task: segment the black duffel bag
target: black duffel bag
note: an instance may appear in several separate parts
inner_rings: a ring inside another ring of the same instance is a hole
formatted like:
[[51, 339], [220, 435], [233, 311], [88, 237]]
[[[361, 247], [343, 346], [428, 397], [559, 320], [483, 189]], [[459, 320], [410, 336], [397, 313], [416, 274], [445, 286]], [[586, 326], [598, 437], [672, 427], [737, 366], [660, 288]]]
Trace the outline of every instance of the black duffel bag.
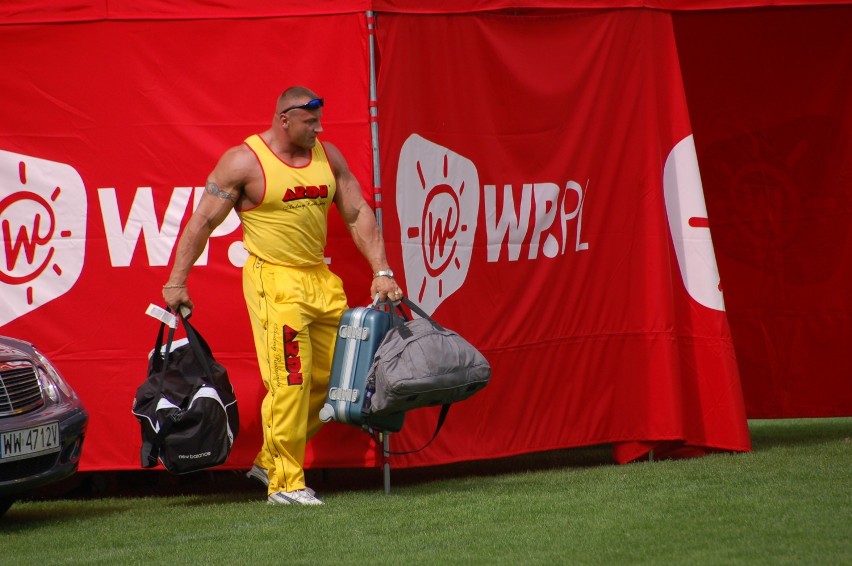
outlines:
[[171, 349], [181, 341], [174, 342], [175, 328], [170, 328], [166, 345], [163, 350], [164, 323], [160, 326], [155, 347], [149, 360], [147, 379], [137, 390], [132, 411], [141, 424], [142, 439], [141, 464], [143, 468], [155, 467], [158, 461], [171, 473], [181, 474], [210, 468], [225, 463], [239, 429], [239, 419], [236, 398], [225, 368], [216, 361], [208, 344], [183, 315], [178, 314], [186, 332], [186, 343]]

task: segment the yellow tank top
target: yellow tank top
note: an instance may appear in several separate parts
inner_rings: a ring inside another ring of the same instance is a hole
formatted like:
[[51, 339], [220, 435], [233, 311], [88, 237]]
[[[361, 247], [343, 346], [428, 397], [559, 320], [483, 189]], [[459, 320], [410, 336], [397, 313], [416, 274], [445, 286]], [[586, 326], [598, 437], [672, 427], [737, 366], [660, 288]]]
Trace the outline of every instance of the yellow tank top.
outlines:
[[286, 164], [270, 149], [259, 135], [252, 135], [244, 141], [258, 158], [264, 175], [264, 192], [262, 201], [256, 207], [238, 212], [243, 228], [244, 235], [243, 242], [247, 251], [266, 261], [284, 266], [314, 266], [323, 262], [327, 233], [327, 217], [336, 189], [335, 179], [323, 147], [319, 141], [312, 150], [310, 162], [306, 166], [296, 167]]

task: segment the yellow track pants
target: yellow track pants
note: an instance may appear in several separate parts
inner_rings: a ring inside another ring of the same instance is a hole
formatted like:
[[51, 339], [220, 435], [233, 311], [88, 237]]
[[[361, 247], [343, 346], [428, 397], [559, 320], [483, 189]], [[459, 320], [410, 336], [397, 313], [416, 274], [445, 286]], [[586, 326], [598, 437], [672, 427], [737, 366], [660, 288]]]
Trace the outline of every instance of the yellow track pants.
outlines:
[[250, 255], [243, 269], [243, 289], [251, 322], [261, 376], [267, 391], [261, 405], [261, 419], [264, 436], [263, 445], [253, 464], [266, 469], [270, 480], [268, 493], [299, 490], [305, 488], [304, 465], [306, 443], [320, 428], [319, 412], [326, 398], [335, 342], [340, 318], [348, 306], [341, 279], [332, 273], [325, 264], [304, 268], [285, 267], [272, 264]]

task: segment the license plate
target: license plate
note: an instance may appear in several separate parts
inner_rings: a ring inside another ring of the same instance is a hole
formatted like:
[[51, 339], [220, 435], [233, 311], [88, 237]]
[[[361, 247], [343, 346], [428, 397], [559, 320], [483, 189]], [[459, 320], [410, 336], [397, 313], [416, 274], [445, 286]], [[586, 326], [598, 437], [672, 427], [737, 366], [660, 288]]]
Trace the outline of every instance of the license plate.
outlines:
[[60, 443], [58, 422], [0, 433], [0, 460], [5, 461], [27, 458], [60, 450]]

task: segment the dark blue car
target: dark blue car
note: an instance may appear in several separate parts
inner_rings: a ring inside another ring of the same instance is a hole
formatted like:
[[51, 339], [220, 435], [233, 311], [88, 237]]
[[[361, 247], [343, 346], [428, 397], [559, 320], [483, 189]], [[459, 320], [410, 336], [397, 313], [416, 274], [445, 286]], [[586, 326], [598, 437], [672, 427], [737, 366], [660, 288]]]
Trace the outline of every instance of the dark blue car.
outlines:
[[88, 415], [80, 399], [47, 358], [31, 344], [17, 339], [0, 336], [0, 517], [7, 511], [14, 501], [27, 492], [70, 476], [76, 472], [81, 454], [88, 419]]

